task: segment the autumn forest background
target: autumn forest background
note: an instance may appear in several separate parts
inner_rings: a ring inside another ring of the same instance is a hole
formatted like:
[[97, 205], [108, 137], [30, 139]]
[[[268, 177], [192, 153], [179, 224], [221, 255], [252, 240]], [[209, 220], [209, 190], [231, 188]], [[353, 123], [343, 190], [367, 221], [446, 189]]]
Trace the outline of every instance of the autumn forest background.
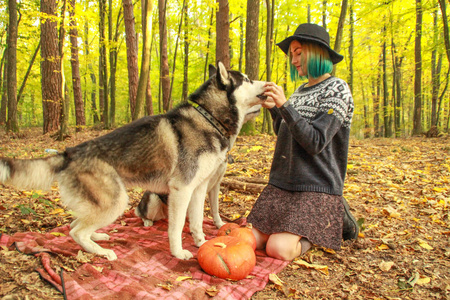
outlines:
[[[269, 80], [283, 86], [288, 96], [300, 83], [287, 80], [287, 59], [275, 44], [294, 32], [298, 24], [305, 22], [320, 24], [330, 32], [331, 46], [345, 56], [344, 61], [336, 66], [335, 75], [348, 81], [353, 93], [356, 107], [352, 134], [357, 138], [380, 137], [406, 137], [423, 133], [435, 125], [440, 132], [448, 131], [450, 108], [448, 83], [450, 52], [448, 28], [448, 0], [420, 0], [362, 1], [346, 0], [300, 1], [249, 0], [245, 2], [233, 0], [202, 1], [104, 0], [96, 1], [74, 0], [33, 0], [23, 1], [9, 0], [0, 2], [0, 80], [1, 100], [0, 123], [11, 131], [18, 131], [23, 127], [43, 127], [43, 133], [59, 132], [61, 137], [71, 129], [80, 130], [86, 126], [96, 125], [105, 128], [113, 128], [145, 115], [158, 114], [181, 102], [207, 78], [207, 65], [221, 59], [230, 68], [247, 73], [252, 79]], [[263, 122], [269, 114], [262, 114], [247, 130], [271, 133], [270, 122]]]

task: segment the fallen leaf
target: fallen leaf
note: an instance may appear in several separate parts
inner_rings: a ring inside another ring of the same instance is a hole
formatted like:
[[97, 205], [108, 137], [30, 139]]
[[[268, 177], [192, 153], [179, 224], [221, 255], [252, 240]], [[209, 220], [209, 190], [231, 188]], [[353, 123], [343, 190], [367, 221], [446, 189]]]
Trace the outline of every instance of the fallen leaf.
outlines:
[[386, 272], [390, 270], [394, 264], [395, 263], [391, 261], [387, 262], [383, 261], [379, 264], [379, 268], [383, 271]]
[[63, 233], [59, 232], [50, 232], [51, 235], [58, 237], [62, 237], [67, 236]]
[[206, 294], [208, 294], [208, 296], [213, 297], [217, 295], [219, 291], [216, 286], [212, 286], [206, 290]]
[[419, 245], [421, 247], [427, 250], [433, 250], [433, 247], [428, 244], [427, 242], [420, 239], [418, 239]]
[[174, 281], [183, 281], [187, 280], [192, 279], [192, 276], [180, 276]]
[[309, 269], [314, 269], [326, 275], [329, 275], [328, 268], [329, 267], [325, 265], [321, 265], [311, 264], [301, 259], [298, 259], [293, 262], [293, 263], [303, 266]]
[[428, 277], [422, 277], [418, 279], [417, 282], [418, 285], [424, 285], [430, 283], [431, 279]]
[[276, 275], [277, 274], [272, 273], [270, 274], [269, 275], [269, 280], [276, 285], [281, 286], [285, 283]]
[[173, 286], [170, 282], [166, 282], [165, 284], [157, 284], [157, 286], [169, 291], [170, 291]]

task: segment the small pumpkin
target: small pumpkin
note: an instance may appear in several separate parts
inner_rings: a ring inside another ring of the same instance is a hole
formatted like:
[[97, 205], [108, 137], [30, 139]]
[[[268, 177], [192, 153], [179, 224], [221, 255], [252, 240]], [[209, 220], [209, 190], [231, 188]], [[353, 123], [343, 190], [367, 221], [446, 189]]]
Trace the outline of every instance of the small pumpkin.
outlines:
[[198, 261], [202, 269], [207, 273], [214, 276], [225, 279], [239, 280], [247, 277], [253, 269], [256, 263], [256, 259], [255, 252], [249, 244], [235, 237], [229, 236], [220, 236], [207, 241], [200, 247], [197, 255]]
[[[254, 251], [256, 248], [256, 239], [251, 229], [252, 228], [251, 224], [248, 224], [247, 227], [241, 227], [238, 225], [234, 223], [227, 223], [220, 228], [218, 232], [218, 236], [233, 236], [238, 238], [241, 239], [249, 244], [253, 249]], [[226, 226], [227, 226], [223, 231], [222, 228]]]
[[237, 224], [235, 223], [227, 223], [223, 225], [222, 225], [218, 231], [217, 235], [220, 236], [229, 235], [230, 232], [234, 229], [240, 228], [241, 227]]

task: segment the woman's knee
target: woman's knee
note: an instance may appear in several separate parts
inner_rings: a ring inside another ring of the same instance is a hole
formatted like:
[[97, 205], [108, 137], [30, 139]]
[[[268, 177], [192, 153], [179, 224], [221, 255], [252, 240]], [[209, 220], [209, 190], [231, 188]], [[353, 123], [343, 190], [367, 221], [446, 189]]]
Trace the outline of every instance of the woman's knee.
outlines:
[[266, 253], [270, 256], [278, 259], [287, 260], [291, 260], [295, 258], [301, 254], [301, 245], [299, 241], [301, 237], [293, 234], [287, 233], [281, 233], [279, 234], [274, 234], [270, 236], [267, 242], [266, 247]]

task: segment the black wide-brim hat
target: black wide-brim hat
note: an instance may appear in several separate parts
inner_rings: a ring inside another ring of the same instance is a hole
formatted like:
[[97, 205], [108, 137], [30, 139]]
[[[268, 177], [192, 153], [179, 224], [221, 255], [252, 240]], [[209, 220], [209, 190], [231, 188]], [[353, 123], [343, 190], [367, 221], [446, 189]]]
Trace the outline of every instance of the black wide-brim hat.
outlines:
[[331, 49], [329, 44], [330, 42], [330, 38], [328, 32], [324, 28], [320, 26], [315, 24], [306, 23], [298, 26], [294, 34], [277, 44], [284, 53], [288, 56], [290, 43], [294, 40], [298, 40], [300, 42], [304, 41], [316, 43], [326, 48], [329, 53], [332, 63], [336, 64], [343, 60], [344, 57], [340, 54]]

